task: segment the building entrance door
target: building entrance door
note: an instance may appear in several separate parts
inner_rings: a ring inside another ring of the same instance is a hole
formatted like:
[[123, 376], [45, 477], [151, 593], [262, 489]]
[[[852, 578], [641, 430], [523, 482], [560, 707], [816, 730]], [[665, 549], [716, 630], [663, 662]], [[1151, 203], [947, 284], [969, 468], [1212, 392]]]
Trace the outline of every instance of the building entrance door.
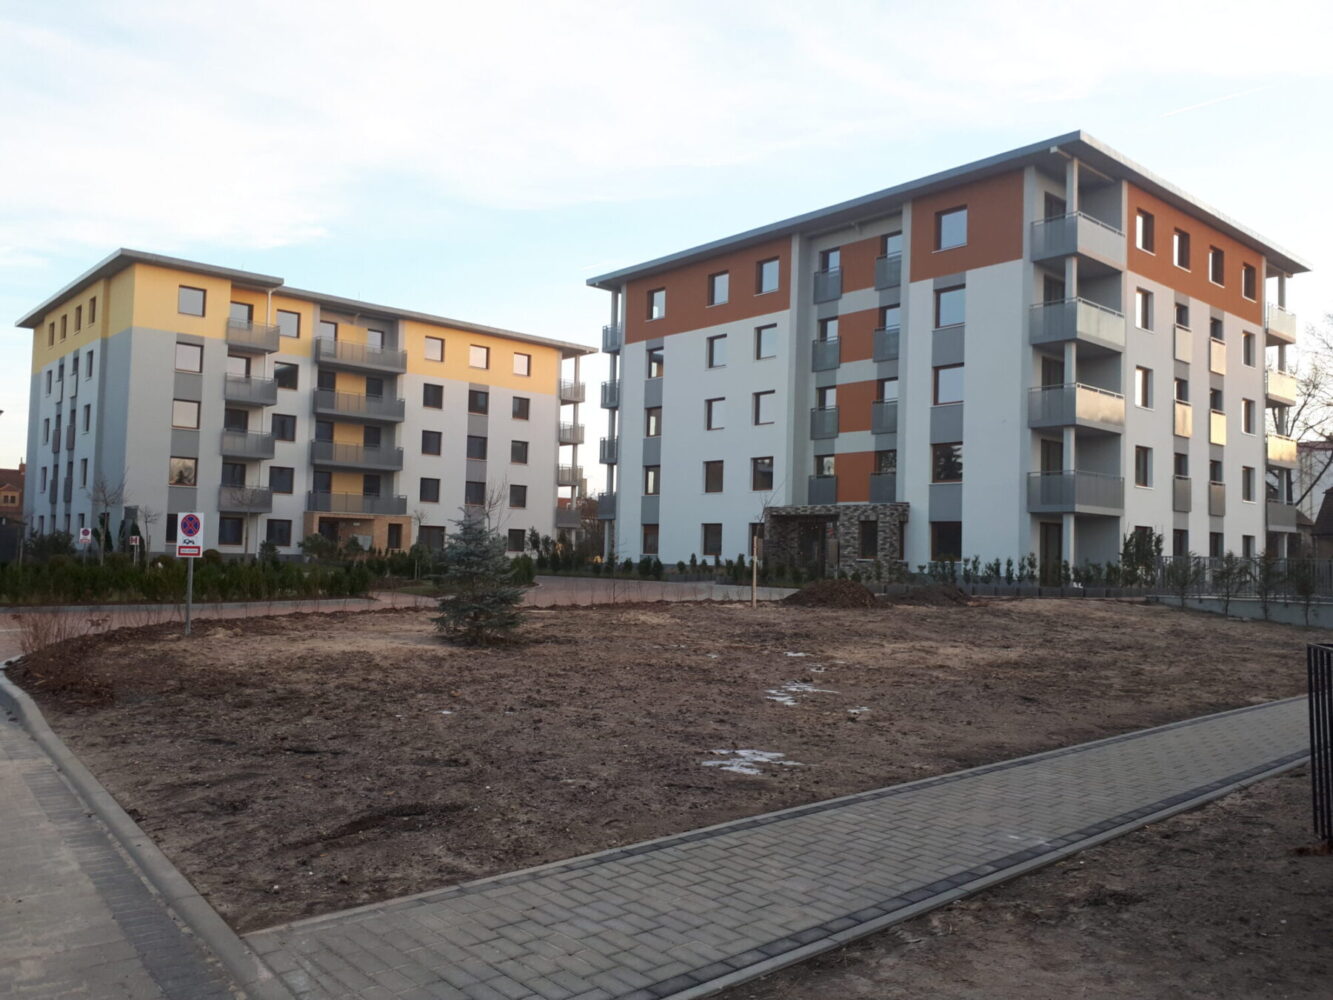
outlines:
[[1042, 522], [1040, 525], [1039, 564], [1040, 581], [1043, 586], [1057, 586], [1061, 585], [1062, 553], [1062, 538], [1063, 530], [1061, 522]]

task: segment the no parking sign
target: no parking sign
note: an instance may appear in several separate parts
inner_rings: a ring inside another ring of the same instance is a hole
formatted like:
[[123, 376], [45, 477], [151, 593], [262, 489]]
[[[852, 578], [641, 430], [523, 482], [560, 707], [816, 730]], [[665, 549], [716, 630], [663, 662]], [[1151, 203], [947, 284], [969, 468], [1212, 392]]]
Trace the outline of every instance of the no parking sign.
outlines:
[[178, 518], [177, 533], [178, 533], [177, 556], [184, 558], [198, 558], [202, 553], [203, 515], [197, 512], [181, 513]]

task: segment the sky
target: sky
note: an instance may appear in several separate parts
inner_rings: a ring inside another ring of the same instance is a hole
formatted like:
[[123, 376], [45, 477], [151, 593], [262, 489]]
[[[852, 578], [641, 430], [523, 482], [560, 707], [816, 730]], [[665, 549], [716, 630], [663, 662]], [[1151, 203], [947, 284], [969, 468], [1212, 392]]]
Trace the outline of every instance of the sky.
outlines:
[[[1333, 3], [1015, 2], [824, 1], [455, 3], [450, 0], [116, 0], [0, 1], [0, 322], [11, 323], [121, 245], [280, 276], [291, 285], [595, 346], [610, 297], [585, 285], [588, 277], [1080, 128], [1310, 263], [1314, 272], [1291, 282], [1288, 300], [1304, 324], [1333, 312], [1333, 213], [1330, 209]], [[18, 462], [25, 448], [31, 333], [17, 327], [0, 344], [0, 466]], [[595, 444], [606, 415], [592, 405], [582, 415], [594, 446], [583, 462], [596, 486]], [[602, 358], [583, 361], [590, 386], [606, 371]]]

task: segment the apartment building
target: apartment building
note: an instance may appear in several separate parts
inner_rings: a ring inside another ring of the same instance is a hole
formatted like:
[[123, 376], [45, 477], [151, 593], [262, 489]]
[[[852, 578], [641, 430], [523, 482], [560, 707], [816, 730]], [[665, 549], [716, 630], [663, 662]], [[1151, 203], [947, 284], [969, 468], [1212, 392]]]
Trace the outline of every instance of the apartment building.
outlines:
[[1296, 526], [1291, 490], [1297, 443], [1286, 434], [1296, 386], [1287, 369], [1297, 323], [1286, 307], [1287, 280], [1308, 269], [1302, 261], [1079, 131], [594, 278], [588, 284], [610, 293], [610, 321], [602, 332], [612, 371], [601, 392], [609, 423], [599, 456], [608, 467], [608, 491], [598, 503], [619, 555], [735, 557], [762, 533], [768, 559], [853, 570], [873, 559], [1040, 558], [1046, 568], [1115, 560], [1127, 531], [1159, 531], [1169, 553], [1284, 552]]
[[33, 332], [32, 374], [25, 509], [31, 530], [77, 532], [106, 516], [113, 536], [137, 529], [154, 551], [172, 551], [178, 512], [205, 511], [205, 544], [227, 554], [254, 553], [265, 540], [289, 556], [310, 533], [386, 550], [442, 544], [446, 527], [465, 510], [489, 509], [514, 550], [531, 527], [545, 534], [578, 528], [574, 502], [582, 493], [579, 359], [593, 350], [579, 345], [290, 287], [277, 277], [123, 249], [114, 253], [18, 321]]

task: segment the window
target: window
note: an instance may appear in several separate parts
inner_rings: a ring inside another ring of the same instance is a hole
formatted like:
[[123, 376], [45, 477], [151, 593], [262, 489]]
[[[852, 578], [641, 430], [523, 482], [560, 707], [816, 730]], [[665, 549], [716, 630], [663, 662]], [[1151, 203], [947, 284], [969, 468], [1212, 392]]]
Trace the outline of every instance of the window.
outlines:
[[253, 320], [253, 307], [251, 304], [232, 301], [229, 305], [228, 317], [230, 321], [248, 326], [252, 324]]
[[1256, 363], [1255, 359], [1256, 355], [1255, 348], [1256, 341], [1255, 334], [1246, 332], [1242, 336], [1242, 356], [1243, 364], [1247, 366], [1253, 367]]
[[775, 390], [770, 390], [753, 393], [753, 421], [755, 425], [773, 424], [775, 417]]
[[1145, 330], [1153, 330], [1153, 293], [1143, 289], [1137, 289], [1135, 295], [1135, 314], [1138, 327]]
[[513, 419], [520, 420], [528, 420], [530, 415], [530, 399], [526, 397], [516, 397], [512, 399], [511, 415]]
[[1135, 404], [1140, 407], [1151, 408], [1153, 404], [1153, 398], [1152, 371], [1147, 368], [1140, 366], [1135, 369], [1134, 389], [1135, 393]]
[[878, 520], [861, 520], [859, 524], [859, 534], [858, 557], [862, 559], [875, 559], [878, 554]]
[[649, 406], [644, 408], [643, 415], [643, 436], [653, 438], [662, 436], [662, 408], [658, 406]]
[[202, 289], [186, 286], [178, 286], [178, 312], [185, 315], [204, 316], [205, 310], [206, 292]]
[[720, 272], [708, 276], [708, 305], [712, 306], [726, 303], [729, 298], [729, 272]]
[[85, 376], [85, 380], [91, 379], [93, 374], [93, 368], [94, 352], [91, 350], [85, 354], [86, 361]]
[[901, 315], [901, 309], [900, 305], [889, 305], [882, 307], [879, 311], [879, 329], [888, 330], [898, 329], [900, 327]]
[[521, 528], [507, 529], [507, 534], [506, 549], [510, 552], [523, 552], [526, 546], [526, 532]]
[[1223, 412], [1223, 393], [1221, 389], [1213, 388], [1209, 392], [1209, 398], [1210, 410], [1217, 412]]
[[439, 478], [421, 477], [419, 483], [419, 500], [422, 502], [439, 502], [440, 481]]
[[55, 323], [51, 322], [48, 327], [48, 346], [53, 346], [55, 342]]
[[1190, 237], [1188, 233], [1177, 229], [1173, 235], [1173, 260], [1175, 265], [1186, 270], [1190, 270]]
[[935, 327], [939, 328], [964, 324], [965, 316], [965, 288], [961, 286], [935, 290]]
[[280, 337], [299, 338], [300, 334], [300, 313], [278, 309], [276, 314]]
[[271, 427], [274, 438], [281, 441], [296, 441], [296, 415], [280, 414], [274, 413], [272, 417]]
[[50, 442], [50, 418], [43, 418], [43, 434], [42, 439], [44, 445]]
[[938, 483], [957, 482], [962, 482], [962, 442], [932, 444], [932, 482]]
[[1189, 476], [1189, 467], [1188, 454], [1184, 452], [1175, 452], [1174, 457], [1173, 473], [1177, 477], [1185, 478]]
[[777, 351], [777, 328], [776, 323], [755, 328], [755, 359], [763, 359], [776, 357]]
[[1188, 380], [1180, 378], [1174, 378], [1174, 400], [1180, 402], [1189, 402], [1189, 385]]
[[664, 373], [664, 347], [652, 347], [647, 349], [646, 354], [647, 373], [646, 377], [651, 379], [661, 377]]
[[1152, 448], [1136, 446], [1135, 451], [1135, 485], [1141, 487], [1152, 487]]
[[468, 459], [479, 460], [485, 460], [487, 457], [487, 445], [488, 439], [484, 436], [468, 435], [466, 442], [466, 455]]
[[489, 369], [489, 362], [490, 348], [485, 346], [477, 345], [469, 345], [469, 366], [473, 368], [482, 369]]
[[880, 254], [887, 257], [890, 256], [900, 255], [902, 251], [902, 231], [896, 231], [884, 235], [881, 239], [880, 248]]
[[290, 494], [294, 492], [294, 468], [288, 467], [269, 466], [269, 488], [273, 493]]
[[829, 410], [836, 409], [837, 405], [837, 386], [827, 386], [825, 387], [817, 387], [815, 392], [816, 406], [818, 410]]
[[666, 310], [666, 291], [663, 287], [649, 291], [647, 295], [647, 319], [651, 321], [664, 318]]
[[892, 474], [896, 473], [897, 463], [897, 453], [896, 449], [875, 451], [875, 461], [874, 470], [875, 474]]
[[706, 343], [706, 362], [708, 368], [715, 368], [724, 366], [726, 362], [726, 334], [708, 337]]
[[425, 360], [436, 362], [444, 362], [445, 341], [441, 338], [428, 336], [424, 338]]
[[244, 519], [240, 517], [228, 516], [219, 517], [218, 540], [219, 545], [241, 545], [244, 537]]
[[779, 259], [772, 258], [757, 262], [756, 285], [756, 294], [764, 294], [778, 290], [779, 284]]
[[89, 299], [88, 308], [88, 322], [91, 326], [96, 320], [96, 312], [97, 300], [95, 296]]
[[644, 489], [643, 491], [645, 495], [659, 495], [660, 491], [660, 466], [656, 465], [644, 466]]
[[1242, 282], [1242, 296], [1252, 301], [1257, 299], [1257, 273], [1255, 267], [1249, 264], [1242, 264], [1241, 272]]
[[39, 491], [44, 491], [47, 486], [47, 482], [48, 470], [44, 465], [40, 470], [40, 482]]
[[1220, 532], [1210, 532], [1209, 537], [1209, 555], [1213, 558], [1221, 558], [1224, 554], [1224, 549], [1223, 534]]
[[814, 465], [813, 474], [819, 478], [828, 478], [836, 476], [836, 457], [832, 454], [819, 454], [814, 456]]
[[935, 250], [943, 250], [963, 246], [967, 241], [967, 208], [963, 206], [937, 212], [935, 216]]
[[1209, 252], [1209, 278], [1211, 282], [1220, 285], [1225, 285], [1225, 254], [1220, 248], [1210, 247]]
[[702, 537], [702, 553], [706, 556], [720, 556], [722, 552], [722, 525], [718, 523], [705, 523], [701, 525]]
[[532, 358], [531, 354], [515, 352], [513, 356], [513, 374], [517, 376], [528, 377], [531, 375], [531, 368]]
[[422, 403], [423, 407], [429, 408], [442, 409], [443, 405], [443, 386], [439, 384], [424, 383], [423, 386], [423, 396]]
[[932, 521], [931, 526], [931, 558], [935, 561], [958, 561], [961, 557], [961, 522], [955, 521]]
[[176, 346], [175, 365], [177, 371], [198, 373], [202, 371], [202, 363], [203, 349], [201, 345], [177, 342]]
[[655, 523], [651, 524], [642, 524], [642, 555], [657, 555], [659, 551], [659, 525]]
[[336, 390], [337, 376], [335, 372], [325, 369], [319, 369], [317, 372], [317, 388], [321, 390], [332, 392]]
[[49, 369], [45, 372], [45, 392], [48, 396], [51, 393], [53, 381], [53, 371]]
[[705, 400], [705, 423], [708, 430], [720, 429], [724, 428], [724, 408], [725, 398], [714, 398]]
[[1242, 432], [1248, 434], [1255, 434], [1255, 401], [1248, 399], [1242, 399]]
[[1143, 210], [1138, 210], [1136, 214], [1136, 226], [1135, 230], [1136, 246], [1140, 249], [1150, 253], [1155, 253], [1155, 221], [1153, 215]]
[[169, 484], [176, 486], [196, 486], [197, 464], [197, 459], [190, 457], [170, 457], [169, 462]]
[[831, 248], [819, 252], [819, 269], [823, 272], [828, 272], [840, 269], [840, 248]]
[[933, 401], [935, 405], [942, 405], [963, 402], [964, 365], [958, 365], [941, 366], [934, 368], [934, 396]]
[[1190, 328], [1189, 307], [1187, 303], [1175, 303], [1175, 324], [1186, 329]]
[[292, 363], [276, 362], [274, 369], [274, 380], [279, 389], [297, 389], [299, 378], [299, 365]]
[[703, 462], [704, 478], [704, 493], [719, 493], [723, 491], [723, 476], [724, 462], [719, 460]]
[[1209, 481], [1212, 483], [1223, 483], [1223, 463], [1219, 460], [1210, 460], [1209, 465]]
[[223, 462], [221, 468], [221, 484], [225, 486], [246, 487], [246, 467], [244, 463], [234, 462]]
[[1242, 500], [1248, 502], [1255, 502], [1255, 469], [1252, 467], [1242, 467], [1241, 486]]
[[384, 349], [386, 336], [384, 330], [371, 328], [367, 328], [366, 333], [366, 346], [372, 350], [379, 351]]
[[1255, 557], [1255, 536], [1251, 535], [1242, 535], [1242, 556], [1247, 559]]
[[[238, 408], [225, 408], [224, 413], [224, 430], [244, 433], [248, 431], [249, 423], [248, 411]], [[317, 431], [316, 439], [332, 441], [332, 423], [321, 421], [316, 424]], [[328, 429], [327, 437], [317, 432], [324, 427]]]
[[[898, 398], [898, 378], [886, 378], [878, 380], [876, 389], [877, 393], [876, 400], [879, 402], [896, 402]], [[938, 389], [938, 379], [937, 381], [937, 391]]]
[[821, 342], [833, 342], [839, 340], [839, 324], [838, 317], [829, 317], [818, 320], [818, 340]]
[[363, 426], [363, 445], [368, 448], [378, 449], [382, 443], [382, 428], [372, 425]]
[[487, 391], [475, 390], [469, 390], [468, 395], [468, 412], [476, 414], [487, 414], [489, 407], [489, 394]]
[[200, 404], [196, 401], [182, 400], [177, 399], [172, 401], [172, 426], [176, 428], [198, 429]]
[[79, 485], [84, 488], [87, 484], [88, 459], [83, 457], [80, 461], [80, 480]]
[[321, 320], [317, 323], [316, 334], [317, 339], [336, 342], [338, 335], [338, 326], [337, 322], [326, 320]]
[[442, 452], [442, 433], [438, 431], [423, 430], [421, 434], [421, 453], [427, 455], [440, 455]]
[[247, 356], [234, 354], [229, 353], [226, 358], [226, 372], [228, 375], [246, 378], [250, 378], [251, 368], [251, 364], [250, 360]]
[[774, 477], [774, 460], [772, 456], [752, 458], [751, 491], [767, 491], [773, 489]]
[[511, 508], [526, 508], [527, 490], [527, 485], [510, 485], [509, 490], [509, 501], [508, 506]]
[[511, 463], [518, 464], [527, 464], [529, 460], [529, 442], [521, 440], [511, 440]]
[[75, 311], [75, 321], [74, 326], [76, 334], [81, 330], [83, 322], [83, 310], [82, 306], [76, 306]]

